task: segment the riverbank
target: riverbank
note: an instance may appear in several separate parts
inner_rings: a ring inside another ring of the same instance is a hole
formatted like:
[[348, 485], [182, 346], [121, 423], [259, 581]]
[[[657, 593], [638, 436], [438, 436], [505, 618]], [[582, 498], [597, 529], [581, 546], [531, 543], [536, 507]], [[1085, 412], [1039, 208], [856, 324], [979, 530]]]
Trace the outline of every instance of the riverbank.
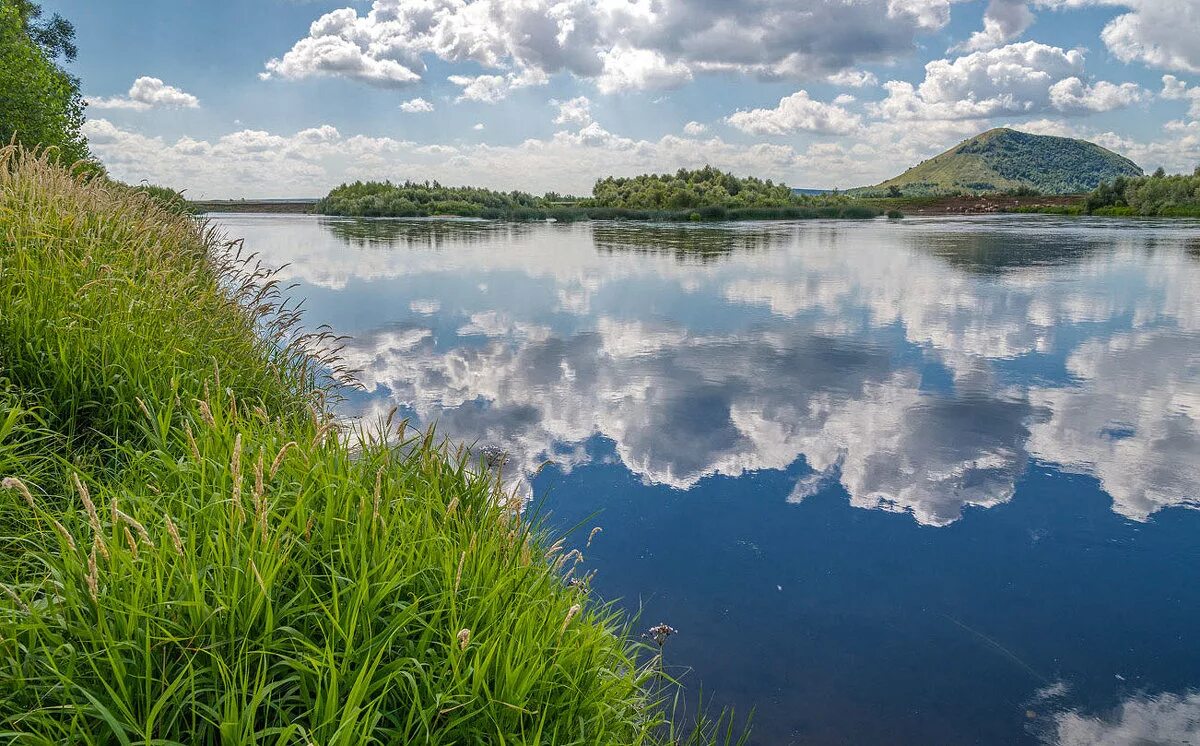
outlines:
[[[325, 407], [337, 359], [321, 352], [332, 340], [296, 333], [297, 315], [285, 304], [267, 270], [239, 259], [240, 247], [141, 196], [99, 181], [83, 182], [10, 146], [0, 150], [0, 231], [8, 242], [0, 263], [0, 667], [0, 729], [19, 741], [331, 744], [528, 742], [609, 744], [675, 742], [660, 699], [675, 692], [655, 675], [657, 662], [631, 638], [628, 620], [566, 580], [589, 572], [583, 556], [548, 537], [533, 517], [517, 510], [492, 470], [392, 420], [380, 424], [388, 439], [338, 426]], [[692, 742], [711, 742], [713, 729], [693, 730]]]

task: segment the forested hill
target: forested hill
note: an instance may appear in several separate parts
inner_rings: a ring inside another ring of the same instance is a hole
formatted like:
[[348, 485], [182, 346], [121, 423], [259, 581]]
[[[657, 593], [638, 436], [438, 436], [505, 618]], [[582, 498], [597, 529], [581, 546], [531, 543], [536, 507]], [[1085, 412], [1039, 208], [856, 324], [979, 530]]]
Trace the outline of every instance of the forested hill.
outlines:
[[937, 194], [1014, 192], [1033, 190], [1045, 194], [1070, 194], [1090, 191], [1102, 183], [1119, 177], [1142, 176], [1143, 170], [1128, 159], [1091, 142], [1063, 137], [1036, 135], [999, 127], [978, 135], [888, 181], [855, 191], [867, 194], [916, 195]]

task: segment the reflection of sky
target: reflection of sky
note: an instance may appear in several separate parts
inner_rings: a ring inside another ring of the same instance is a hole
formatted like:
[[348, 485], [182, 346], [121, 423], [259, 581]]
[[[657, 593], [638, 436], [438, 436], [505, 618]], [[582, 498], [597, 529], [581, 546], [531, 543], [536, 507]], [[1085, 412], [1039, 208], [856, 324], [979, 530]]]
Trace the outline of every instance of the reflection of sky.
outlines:
[[853, 224], [757, 224], [732, 226], [522, 225], [253, 217], [225, 221], [270, 263], [289, 263], [284, 277], [300, 282], [314, 321], [354, 336], [346, 354], [373, 396], [354, 398], [358, 415], [399, 404], [448, 435], [506, 449], [527, 473], [547, 458], [576, 454], [592, 435], [612, 440], [621, 461], [644, 481], [688, 489], [707, 476], [786, 468], [799, 459], [829, 479], [801, 478], [794, 498], [831, 479], [842, 483], [855, 506], [909, 512], [922, 524], [944, 525], [960, 518], [963, 506], [993, 506], [1007, 501], [1030, 456], [1100, 479], [1120, 514], [1140, 521], [1167, 505], [1196, 506], [1200, 471], [1200, 265], [1184, 251], [1192, 225], [1041, 220], [1036, 235], [1005, 219]]
[[[1200, 468], [1200, 260], [1186, 248], [1197, 224], [1020, 218], [710, 226], [440, 224], [257, 216], [223, 218], [226, 227], [298, 285], [313, 324], [353, 336], [346, 353], [367, 387], [347, 401], [347, 414], [369, 416], [399, 404], [405, 414], [469, 442], [507, 449], [526, 489], [549, 496], [556, 525], [606, 528], [586, 552], [599, 594], [680, 628], [667, 660], [690, 666], [716, 703], [754, 709], [760, 743], [1172, 743], [1192, 733], [1200, 675], [1197, 513], [1165, 507], [1197, 507]], [[528, 478], [546, 458], [555, 464]]]

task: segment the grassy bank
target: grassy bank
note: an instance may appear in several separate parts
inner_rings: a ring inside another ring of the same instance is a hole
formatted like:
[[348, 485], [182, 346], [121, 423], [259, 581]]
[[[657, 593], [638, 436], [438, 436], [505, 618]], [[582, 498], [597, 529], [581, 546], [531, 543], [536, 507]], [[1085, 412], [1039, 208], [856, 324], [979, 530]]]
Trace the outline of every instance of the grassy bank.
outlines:
[[[567, 553], [504, 499], [498, 477], [396, 423], [386, 423], [387, 439], [339, 430], [326, 413], [323, 392], [331, 361], [311, 352], [328, 339], [295, 335], [295, 314], [282, 305], [268, 273], [238, 259], [235, 249], [149, 198], [99, 181], [86, 182], [9, 147], [0, 151], [0, 475], [0, 731], [15, 743], [347, 744], [378, 743], [661, 743], [673, 739], [658, 699], [671, 691], [654, 673], [659, 665], [630, 640], [624, 618], [563, 579], [587, 571], [578, 552]], [[712, 727], [692, 732], [697, 743], [716, 738]]]

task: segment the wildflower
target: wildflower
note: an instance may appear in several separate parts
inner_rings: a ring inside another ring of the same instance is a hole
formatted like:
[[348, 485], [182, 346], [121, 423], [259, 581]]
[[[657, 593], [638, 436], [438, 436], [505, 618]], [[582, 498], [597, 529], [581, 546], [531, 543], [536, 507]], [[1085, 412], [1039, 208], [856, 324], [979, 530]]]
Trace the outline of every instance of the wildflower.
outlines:
[[465, 650], [469, 643], [471, 632], [468, 628], [463, 628], [458, 632], [457, 637], [458, 643], [459, 641], [460, 650]]
[[660, 648], [663, 647], [670, 636], [675, 634], [679, 631], [663, 622], [650, 628], [645, 636], [653, 640]]

